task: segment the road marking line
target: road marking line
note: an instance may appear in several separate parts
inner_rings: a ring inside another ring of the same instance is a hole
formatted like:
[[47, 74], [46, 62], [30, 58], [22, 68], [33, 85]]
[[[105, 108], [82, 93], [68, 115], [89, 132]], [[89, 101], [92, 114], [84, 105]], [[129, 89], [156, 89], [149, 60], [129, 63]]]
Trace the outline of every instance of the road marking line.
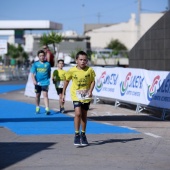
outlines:
[[110, 112], [106, 112], [106, 115], [111, 115], [111, 113]]
[[50, 110], [59, 111], [59, 109], [53, 108]]
[[131, 129], [129, 130], [133, 130], [137, 128], [134, 128], [126, 126], [122, 126], [120, 127]]
[[113, 125], [113, 124], [105, 122], [102, 123], [108, 125]]
[[67, 114], [73, 117], [75, 116], [75, 115], [71, 113]]
[[98, 114], [95, 112], [88, 112], [92, 114], [91, 115], [97, 116]]
[[151, 133], [143, 133], [149, 136], [151, 136], [156, 138], [160, 138], [162, 137]]

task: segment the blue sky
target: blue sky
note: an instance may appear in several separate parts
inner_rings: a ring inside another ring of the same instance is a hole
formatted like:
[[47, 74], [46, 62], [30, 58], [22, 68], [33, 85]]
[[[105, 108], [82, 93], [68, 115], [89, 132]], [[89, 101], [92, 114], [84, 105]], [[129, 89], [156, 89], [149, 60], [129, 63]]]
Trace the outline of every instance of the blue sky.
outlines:
[[[83, 29], [83, 23], [112, 23], [125, 22], [129, 20], [131, 13], [137, 13], [138, 9], [138, 0], [79, 0], [60, 0], [62, 1], [56, 0], [0, 0], [0, 20], [49, 20], [63, 24], [63, 30], [73, 30], [82, 35]], [[142, 12], [161, 12], [167, 10], [168, 4], [168, 0], [141, 0], [141, 4]]]

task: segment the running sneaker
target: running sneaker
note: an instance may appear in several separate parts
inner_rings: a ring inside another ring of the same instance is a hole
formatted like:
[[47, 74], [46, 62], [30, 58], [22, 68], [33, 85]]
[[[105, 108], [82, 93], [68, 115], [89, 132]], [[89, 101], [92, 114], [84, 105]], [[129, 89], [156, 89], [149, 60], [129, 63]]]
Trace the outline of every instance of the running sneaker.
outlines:
[[50, 112], [49, 108], [46, 108], [45, 111], [46, 115], [49, 115], [50, 113]]
[[40, 113], [40, 108], [38, 107], [36, 107], [36, 114]]
[[80, 142], [80, 135], [78, 134], [79, 135], [76, 134], [74, 138], [74, 145], [78, 146], [81, 145]]
[[61, 113], [64, 113], [65, 111], [64, 107], [61, 107], [60, 110]]
[[82, 146], [86, 146], [89, 145], [85, 134], [81, 134], [81, 139], [80, 137], [81, 144]]

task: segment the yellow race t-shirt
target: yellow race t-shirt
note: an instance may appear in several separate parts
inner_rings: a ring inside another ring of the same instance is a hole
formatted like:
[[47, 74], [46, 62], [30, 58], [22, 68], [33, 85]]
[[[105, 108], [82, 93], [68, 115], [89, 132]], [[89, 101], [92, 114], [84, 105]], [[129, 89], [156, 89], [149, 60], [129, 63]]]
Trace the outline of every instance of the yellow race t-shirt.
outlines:
[[90, 88], [91, 84], [95, 79], [95, 75], [96, 77], [94, 70], [90, 67], [86, 66], [84, 69], [80, 70], [75, 66], [68, 70], [65, 75], [66, 76], [66, 80], [72, 80], [72, 83], [70, 91], [72, 100], [75, 101], [79, 101], [85, 103], [87, 103], [91, 101], [91, 100], [87, 95]]
[[56, 84], [55, 83], [56, 88], [63, 88], [63, 86], [64, 84], [66, 71], [64, 70], [54, 70], [52, 78], [55, 80]]

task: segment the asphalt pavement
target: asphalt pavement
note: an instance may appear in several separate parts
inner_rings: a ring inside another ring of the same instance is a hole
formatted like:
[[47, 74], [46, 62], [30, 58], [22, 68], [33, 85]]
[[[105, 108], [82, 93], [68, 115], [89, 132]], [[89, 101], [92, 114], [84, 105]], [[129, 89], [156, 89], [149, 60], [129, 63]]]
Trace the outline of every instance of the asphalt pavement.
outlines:
[[42, 113], [39, 115], [35, 115], [34, 110], [35, 99], [24, 95], [24, 90], [21, 85], [25, 85], [26, 81], [0, 82], [1, 89], [10, 84], [12, 86], [20, 85], [20, 89], [16, 89], [9, 91], [0, 93], [0, 169], [13, 170], [29, 170], [33, 169], [40, 170], [75, 170], [79, 169], [84, 170], [86, 169], [91, 170], [148, 170], [170, 170], [170, 131], [169, 118], [163, 121], [160, 118], [160, 113], [155, 111], [150, 112], [146, 111], [138, 114], [135, 111], [135, 107], [131, 106], [123, 105], [117, 108], [114, 107], [114, 102], [104, 100], [97, 104], [91, 104], [88, 114], [87, 137], [90, 145], [86, 147], [77, 147], [73, 145], [74, 131], [73, 122], [74, 112], [72, 102], [66, 102], [65, 106], [66, 112], [63, 114], [59, 113], [59, 108], [58, 101], [54, 100], [50, 100], [51, 116], [46, 116], [43, 112], [44, 104], [41, 98], [41, 107]]

